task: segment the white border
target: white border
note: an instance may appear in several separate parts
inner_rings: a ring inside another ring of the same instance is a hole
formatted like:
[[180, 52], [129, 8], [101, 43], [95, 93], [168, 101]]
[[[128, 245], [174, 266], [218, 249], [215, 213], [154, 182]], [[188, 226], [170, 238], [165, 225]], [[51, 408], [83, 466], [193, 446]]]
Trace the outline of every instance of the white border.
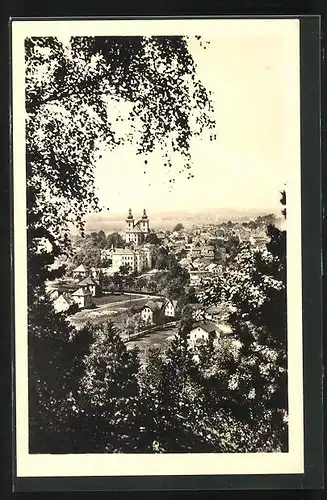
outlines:
[[[257, 19], [253, 20], [235, 19], [184, 19], [167, 20], [45, 21], [12, 21], [13, 124], [13, 161], [14, 207], [15, 294], [16, 416], [17, 477], [85, 476], [92, 475], [102, 476], [139, 475], [283, 474], [304, 472], [303, 429], [302, 319], [301, 258], [300, 131], [299, 21], [295, 19]], [[203, 34], [207, 37], [218, 35], [231, 36], [267, 36], [280, 37], [284, 42], [285, 89], [287, 93], [288, 107], [284, 126], [289, 164], [287, 187], [287, 219], [288, 227], [287, 244], [288, 266], [287, 270], [288, 290], [288, 358], [289, 392], [289, 453], [205, 454], [175, 454], [150, 455], [146, 454], [34, 455], [28, 455], [28, 440], [27, 294], [26, 225], [25, 123], [24, 88], [24, 39], [28, 36], [54, 36], [59, 35], [170, 35]]]

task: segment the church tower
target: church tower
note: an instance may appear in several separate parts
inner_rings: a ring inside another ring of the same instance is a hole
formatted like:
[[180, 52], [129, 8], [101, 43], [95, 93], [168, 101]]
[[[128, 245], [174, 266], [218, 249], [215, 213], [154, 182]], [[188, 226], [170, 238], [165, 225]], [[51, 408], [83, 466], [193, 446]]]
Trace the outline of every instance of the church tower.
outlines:
[[129, 231], [133, 229], [134, 225], [134, 218], [132, 214], [132, 209], [129, 209], [128, 215], [126, 219], [126, 230]]
[[146, 213], [146, 209], [144, 209], [143, 212], [143, 214], [141, 222], [141, 230], [146, 233], [150, 231], [149, 226], [149, 221], [148, 217]]

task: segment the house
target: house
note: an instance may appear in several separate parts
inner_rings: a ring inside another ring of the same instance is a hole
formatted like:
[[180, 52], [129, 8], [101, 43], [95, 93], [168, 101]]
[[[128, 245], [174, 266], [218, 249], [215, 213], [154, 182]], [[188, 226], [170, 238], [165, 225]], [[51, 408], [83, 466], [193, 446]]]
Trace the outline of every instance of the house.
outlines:
[[167, 317], [172, 318], [176, 318], [178, 315], [179, 317], [180, 309], [177, 300], [170, 300], [168, 299], [164, 305], [164, 315]]
[[197, 270], [198, 271], [189, 271], [190, 279], [190, 285], [196, 287], [200, 287], [203, 283], [208, 282], [213, 279], [212, 278], [212, 274], [210, 272]]
[[143, 321], [149, 324], [153, 324], [158, 322], [160, 319], [163, 313], [163, 307], [164, 303], [159, 301], [155, 301], [149, 300], [144, 306], [141, 311], [141, 317]]
[[208, 321], [203, 321], [195, 324], [190, 332], [189, 338], [189, 342], [191, 347], [195, 347], [197, 343], [207, 342], [211, 338], [217, 340], [219, 337], [219, 333], [215, 324], [215, 323]]
[[264, 234], [255, 234], [250, 237], [249, 240], [252, 246], [253, 245], [256, 249], [264, 248], [267, 243], [269, 242], [269, 238]]
[[211, 245], [203, 245], [201, 248], [201, 256], [204, 257], [212, 259], [214, 258], [214, 247]]
[[213, 274], [218, 274], [222, 269], [223, 268], [214, 262], [212, 262], [205, 268], [205, 272], [206, 271]]
[[195, 287], [200, 285], [201, 283], [201, 273], [197, 271], [191, 271], [189, 272], [190, 276], [190, 285]]
[[118, 272], [121, 266], [127, 266], [130, 270], [140, 272], [144, 270], [151, 269], [152, 265], [152, 245], [145, 245], [136, 249], [128, 248], [116, 248], [112, 254], [112, 269]]
[[88, 275], [88, 271], [84, 265], [82, 264], [81, 264], [73, 270], [72, 274], [74, 279], [76, 280], [80, 280], [86, 278]]
[[193, 259], [192, 265], [194, 269], [200, 269], [203, 264], [203, 260], [199, 257], [194, 260]]
[[67, 310], [76, 303], [70, 294], [66, 292], [62, 292], [64, 293], [58, 295], [58, 297], [54, 299], [53, 305], [56, 311], [58, 312], [62, 312]]
[[91, 292], [86, 288], [88, 287], [80, 287], [80, 288], [73, 293], [72, 292], [72, 297], [79, 308], [88, 308], [93, 306], [93, 302]]
[[55, 289], [54, 290], [50, 290], [49, 293], [50, 300], [54, 301], [55, 300], [59, 297], [60, 293], [59, 294], [59, 290]]
[[201, 250], [200, 243], [192, 243], [191, 248], [191, 256], [194, 258], [201, 257]]
[[88, 276], [79, 283], [78, 286], [81, 287], [85, 288], [91, 293], [92, 297], [95, 297], [99, 295], [100, 293], [100, 287], [99, 285], [92, 277]]

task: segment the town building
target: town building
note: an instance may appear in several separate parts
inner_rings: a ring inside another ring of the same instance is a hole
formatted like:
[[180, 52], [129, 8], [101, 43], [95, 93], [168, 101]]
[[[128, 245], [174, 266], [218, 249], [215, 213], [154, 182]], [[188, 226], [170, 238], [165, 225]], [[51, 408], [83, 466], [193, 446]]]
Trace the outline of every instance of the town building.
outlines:
[[149, 300], [143, 307], [141, 311], [141, 317], [144, 322], [148, 324], [152, 324], [156, 323], [160, 320], [163, 315], [163, 310], [164, 302], [160, 301], [155, 301]]
[[269, 241], [269, 237], [266, 234], [262, 233], [261, 235], [260, 233], [258, 234], [251, 235], [250, 239], [249, 237], [249, 242], [257, 249], [261, 249], [265, 247]]
[[72, 272], [73, 279], [78, 280], [80, 280], [85, 278], [88, 276], [89, 272], [86, 267], [82, 264], [79, 265], [79, 266], [75, 268]]
[[213, 260], [214, 258], [214, 247], [211, 245], [203, 245], [201, 248], [201, 256], [205, 258], [209, 258]]
[[211, 273], [215, 275], [221, 275], [223, 271], [223, 266], [219, 264], [215, 263], [210, 263], [210, 264], [206, 266], [204, 270], [207, 272]]
[[76, 304], [77, 304], [79, 308], [90, 308], [94, 305], [91, 293], [86, 287], [81, 287], [76, 290], [76, 291], [72, 293], [72, 297]]
[[151, 269], [152, 265], [152, 246], [146, 244], [141, 247], [135, 248], [116, 248], [112, 253], [112, 268], [114, 272], [119, 272], [120, 266], [127, 266], [131, 271], [135, 271], [139, 273], [145, 270]]
[[144, 243], [146, 236], [150, 233], [149, 221], [145, 208], [142, 216], [141, 220], [135, 221], [131, 208], [130, 210], [126, 219], [126, 224], [125, 235], [124, 233], [126, 243], [132, 243], [138, 246]]
[[194, 348], [198, 343], [206, 342], [210, 339], [218, 340], [219, 336], [219, 332], [217, 330], [216, 324], [210, 321], [204, 321], [198, 323], [194, 325], [190, 332], [189, 337], [189, 342], [190, 346]]
[[169, 318], [175, 318], [179, 316], [180, 312], [180, 310], [179, 305], [177, 300], [170, 300], [168, 299], [165, 304], [164, 307], [164, 315]]
[[59, 297], [60, 293], [58, 289], [51, 289], [49, 292], [49, 294], [50, 300], [54, 301], [55, 300]]
[[96, 296], [100, 295], [100, 287], [98, 283], [90, 276], [87, 276], [89, 277], [83, 279], [78, 285], [80, 287], [85, 288], [91, 293], [92, 297], [96, 297]]
[[69, 293], [65, 292], [62, 292], [64, 293], [58, 295], [53, 301], [53, 305], [56, 312], [60, 312], [67, 311], [71, 306], [75, 304], [75, 301]]

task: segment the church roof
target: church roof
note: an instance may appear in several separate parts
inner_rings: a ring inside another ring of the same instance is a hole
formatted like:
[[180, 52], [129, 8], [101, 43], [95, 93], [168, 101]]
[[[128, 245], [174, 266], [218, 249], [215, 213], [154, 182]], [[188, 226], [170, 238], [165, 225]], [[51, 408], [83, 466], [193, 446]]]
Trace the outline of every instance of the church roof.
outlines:
[[138, 221], [130, 231], [129, 229], [129, 232], [134, 233], [141, 233], [143, 232], [140, 227], [139, 224], [140, 221]]

